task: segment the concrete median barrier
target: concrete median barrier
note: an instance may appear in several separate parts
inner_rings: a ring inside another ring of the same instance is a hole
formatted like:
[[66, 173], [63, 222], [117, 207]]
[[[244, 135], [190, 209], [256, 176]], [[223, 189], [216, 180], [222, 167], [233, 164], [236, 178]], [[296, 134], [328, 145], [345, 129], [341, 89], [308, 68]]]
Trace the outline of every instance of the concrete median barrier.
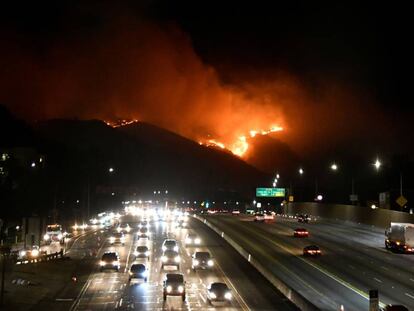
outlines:
[[298, 202], [296, 203], [290, 203], [284, 206], [283, 213], [288, 215], [303, 214], [308, 214], [328, 219], [353, 222], [374, 226], [380, 228], [388, 228], [391, 222], [414, 223], [414, 215], [397, 211], [385, 209], [373, 209], [368, 207], [360, 206], [336, 204], [328, 204], [309, 202], [304, 202], [302, 203]]
[[253, 256], [246, 251], [242, 246], [237, 243], [229, 236], [223, 231], [218, 228], [214, 225], [209, 222], [205, 219], [199, 216], [195, 216], [195, 218], [203, 223], [220, 236], [229, 244], [244, 258], [261, 274], [278, 290], [302, 311], [313, 311], [320, 310], [296, 291], [288, 286], [288, 285], [278, 278], [270, 271], [266, 268]]

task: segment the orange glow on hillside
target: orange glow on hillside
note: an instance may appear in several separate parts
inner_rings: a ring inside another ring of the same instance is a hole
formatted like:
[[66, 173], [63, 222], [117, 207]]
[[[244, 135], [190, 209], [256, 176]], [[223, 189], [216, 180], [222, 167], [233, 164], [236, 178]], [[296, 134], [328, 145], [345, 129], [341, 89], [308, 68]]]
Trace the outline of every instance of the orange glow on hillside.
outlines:
[[[214, 139], [210, 139], [204, 142], [199, 140], [199, 145], [204, 145], [208, 147], [217, 147], [228, 150], [239, 157], [243, 157], [248, 149], [249, 148], [248, 137], [244, 135], [240, 136], [234, 141], [227, 144]], [[267, 135], [276, 132], [283, 131], [283, 127], [277, 126], [273, 126], [268, 130], [249, 130], [249, 138], [253, 138], [257, 135]]]

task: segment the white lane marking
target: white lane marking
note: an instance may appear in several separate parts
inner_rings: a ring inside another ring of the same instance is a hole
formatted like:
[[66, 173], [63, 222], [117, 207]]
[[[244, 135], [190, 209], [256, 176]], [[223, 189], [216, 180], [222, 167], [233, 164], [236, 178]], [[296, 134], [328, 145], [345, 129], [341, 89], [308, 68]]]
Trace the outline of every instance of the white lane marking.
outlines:
[[218, 262], [216, 260], [217, 265], [216, 266], [220, 271], [223, 276], [223, 277], [230, 285], [234, 291], [237, 295], [235, 295], [236, 300], [238, 301], [240, 305], [243, 310], [251, 310], [243, 298], [239, 293], [236, 288], [224, 272]]
[[413, 299], [414, 299], [414, 296], [408, 293], [405, 293], [405, 295]]
[[383, 266], [380, 267], [385, 270], [389, 270], [387, 267]]
[[410, 278], [410, 281], [414, 282], [414, 279]]
[[72, 301], [75, 299], [71, 298], [56, 298], [55, 301]]
[[373, 278], [374, 280], [380, 283], [382, 283], [382, 281], [381, 280], [377, 278]]
[[199, 297], [203, 300], [204, 303], [206, 303], [206, 300], [201, 293], [199, 293]]
[[133, 235], [133, 236], [130, 247], [127, 257], [125, 268], [125, 274], [128, 270], [128, 266], [129, 260], [132, 250], [132, 249], [134, 245], [135, 239], [135, 235]]

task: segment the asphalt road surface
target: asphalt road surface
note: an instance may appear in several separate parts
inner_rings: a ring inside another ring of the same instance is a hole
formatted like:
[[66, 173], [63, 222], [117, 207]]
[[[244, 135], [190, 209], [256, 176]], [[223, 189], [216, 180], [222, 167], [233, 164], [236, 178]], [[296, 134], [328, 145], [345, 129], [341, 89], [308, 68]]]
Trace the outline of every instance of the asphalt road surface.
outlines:
[[[275, 223], [256, 223], [251, 216], [230, 216], [219, 215], [206, 217], [209, 221], [219, 227], [254, 256], [259, 259], [275, 274], [323, 310], [353, 310], [357, 311], [368, 310], [368, 293], [370, 289], [378, 289], [381, 303], [403, 304], [414, 311], [414, 256], [389, 252], [384, 247], [384, 234], [383, 230], [364, 225], [344, 223], [324, 220], [313, 221], [308, 224], [303, 224], [292, 218], [277, 217]], [[311, 244], [317, 245], [321, 248], [322, 256], [317, 258], [306, 258], [302, 257], [303, 247]], [[293, 230], [300, 227], [306, 228], [310, 233], [309, 238], [293, 238]]]
[[[122, 223], [129, 223], [133, 230], [126, 235], [126, 241], [124, 246], [118, 245], [111, 246], [108, 242], [110, 231], [106, 234], [104, 242], [97, 250], [96, 269], [91, 274], [78, 298], [73, 304], [71, 310], [200, 310], [213, 310], [217, 308], [224, 311], [233, 310], [298, 310], [287, 299], [278, 292], [255, 270], [215, 233], [196, 220], [190, 219], [189, 228], [177, 228], [174, 222], [166, 221], [150, 221], [151, 239], [137, 239], [137, 217], [123, 216]], [[180, 272], [185, 275], [187, 299], [184, 303], [180, 297], [174, 297], [168, 296], [164, 303], [163, 298], [162, 282], [165, 274], [171, 271], [177, 271], [172, 267], [166, 267], [161, 271], [161, 245], [165, 238], [174, 238], [179, 242], [181, 259]], [[212, 282], [224, 282], [231, 288], [233, 296], [232, 302], [228, 304], [218, 303], [208, 304], [206, 300], [206, 288]], [[210, 270], [199, 270], [195, 272], [191, 270], [191, 256], [194, 251], [209, 251], [212, 255], [215, 262], [214, 268]], [[99, 271], [99, 265], [100, 256], [106, 251], [117, 251], [120, 256], [121, 270], [117, 272], [108, 270], [103, 272]], [[147, 283], [142, 281], [137, 284], [128, 282], [128, 270], [133, 262], [141, 262], [147, 265], [150, 271]], [[185, 237], [188, 232], [193, 232], [200, 235], [202, 242], [200, 247], [185, 247], [184, 242]], [[150, 250], [150, 259], [135, 259], [133, 253], [138, 245], [147, 245]]]

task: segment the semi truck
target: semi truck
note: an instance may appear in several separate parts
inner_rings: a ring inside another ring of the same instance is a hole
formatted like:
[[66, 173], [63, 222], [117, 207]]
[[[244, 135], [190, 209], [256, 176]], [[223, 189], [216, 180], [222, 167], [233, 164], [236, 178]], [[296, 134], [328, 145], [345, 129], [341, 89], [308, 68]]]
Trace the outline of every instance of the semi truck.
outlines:
[[392, 222], [389, 228], [386, 229], [385, 234], [385, 247], [392, 250], [407, 253], [414, 253], [414, 224], [408, 223], [396, 223]]

